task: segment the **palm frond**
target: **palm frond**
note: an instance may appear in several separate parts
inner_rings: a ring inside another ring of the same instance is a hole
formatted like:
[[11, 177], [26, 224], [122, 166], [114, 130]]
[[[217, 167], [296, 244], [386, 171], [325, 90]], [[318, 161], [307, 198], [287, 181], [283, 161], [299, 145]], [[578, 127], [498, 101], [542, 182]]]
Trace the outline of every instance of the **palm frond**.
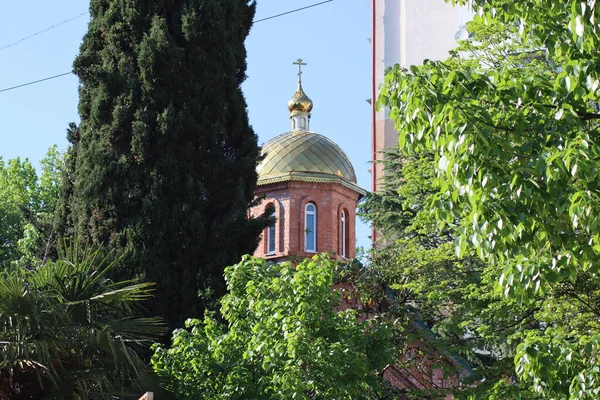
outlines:
[[[80, 246], [77, 241], [71, 241], [72, 247], [63, 244], [60, 260], [48, 262], [36, 269], [30, 270], [20, 269], [9, 272], [0, 272], [0, 374], [17, 373], [28, 378], [36, 375], [39, 388], [52, 386], [54, 397], [89, 398], [99, 393], [122, 392], [122, 386], [135, 386], [134, 382], [146, 371], [147, 367], [137, 352], [149, 348], [152, 343], [166, 331], [166, 326], [160, 318], [144, 318], [136, 316], [137, 304], [151, 296], [154, 284], [132, 281], [112, 282], [107, 274], [119, 261], [103, 255], [100, 250]], [[0, 398], [4, 391], [0, 387]]]
[[134, 284], [117, 289], [104, 292], [91, 297], [89, 300], [93, 302], [107, 303], [114, 302], [128, 302], [145, 300], [152, 296], [154, 283], [146, 282], [144, 283]]

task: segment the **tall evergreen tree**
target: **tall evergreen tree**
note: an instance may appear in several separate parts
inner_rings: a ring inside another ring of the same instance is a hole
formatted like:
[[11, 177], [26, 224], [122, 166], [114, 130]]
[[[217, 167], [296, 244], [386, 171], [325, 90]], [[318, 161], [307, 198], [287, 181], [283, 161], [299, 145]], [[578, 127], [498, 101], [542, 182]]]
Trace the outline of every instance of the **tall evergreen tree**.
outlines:
[[63, 156], [63, 162], [62, 175], [60, 182], [56, 207], [54, 214], [54, 227], [57, 237], [69, 237], [74, 235], [74, 231], [73, 214], [71, 210], [72, 197], [74, 188], [75, 170], [77, 156], [77, 152], [79, 140], [79, 129], [76, 123], [71, 122], [66, 130], [69, 146]]
[[267, 219], [247, 217], [257, 178], [255, 169], [260, 156], [257, 138], [248, 122], [245, 100], [240, 89], [246, 69], [244, 41], [252, 24], [256, 3], [246, 0], [91, 0], [90, 9], [91, 20], [73, 69], [80, 79], [80, 123], [72, 207], [75, 230], [79, 236], [95, 243], [117, 247], [125, 254], [128, 266], [119, 272], [126, 277], [141, 276], [158, 284], [152, 309], [175, 326], [200, 310], [198, 291], [210, 287], [217, 296], [226, 291], [222, 276], [224, 267], [239, 261], [241, 255], [253, 251]]

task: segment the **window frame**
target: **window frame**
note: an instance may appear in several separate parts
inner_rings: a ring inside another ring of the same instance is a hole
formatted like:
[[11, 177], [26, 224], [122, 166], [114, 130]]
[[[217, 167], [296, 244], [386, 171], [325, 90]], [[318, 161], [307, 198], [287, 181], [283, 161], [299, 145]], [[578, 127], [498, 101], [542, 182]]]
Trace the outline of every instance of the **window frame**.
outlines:
[[346, 210], [342, 208], [341, 217], [341, 256], [348, 259], [348, 235], [349, 231], [348, 227], [348, 214]]
[[276, 227], [276, 223], [275, 221], [272, 225], [268, 225], [266, 229], [267, 229], [266, 236], [266, 255], [272, 255], [276, 253], [276, 233], [277, 235]]
[[[312, 202], [308, 202], [304, 208], [304, 248], [305, 252], [316, 253], [317, 251], [317, 234], [318, 230], [317, 219], [317, 208], [316, 204]], [[313, 229], [310, 233], [308, 227], [309, 217], [313, 217]], [[309, 234], [312, 233], [313, 240], [309, 243]], [[312, 207], [312, 210], [309, 210], [309, 207]], [[308, 246], [310, 244], [313, 246]]]
[[265, 206], [265, 211], [271, 213], [269, 214], [276, 217], [275, 221], [271, 224], [266, 227], [264, 235], [265, 243], [265, 255], [273, 255], [276, 253], [277, 239], [277, 225], [276, 208], [274, 203], [270, 203]]

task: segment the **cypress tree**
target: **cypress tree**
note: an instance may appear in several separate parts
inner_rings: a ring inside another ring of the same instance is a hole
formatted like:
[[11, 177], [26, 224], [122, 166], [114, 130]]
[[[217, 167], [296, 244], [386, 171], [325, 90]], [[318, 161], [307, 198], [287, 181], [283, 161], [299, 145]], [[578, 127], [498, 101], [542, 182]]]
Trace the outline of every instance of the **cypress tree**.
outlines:
[[150, 311], [166, 318], [172, 326], [181, 325], [184, 318], [198, 315], [202, 308], [197, 292], [210, 288], [216, 297], [224, 293], [223, 269], [255, 249], [260, 232], [268, 222], [267, 218], [248, 218], [257, 177], [256, 168], [260, 155], [257, 138], [248, 121], [245, 101], [240, 87], [246, 76], [246, 54], [244, 42], [254, 19], [255, 3], [247, 0], [90, 0], [91, 21], [73, 68], [80, 79], [80, 124], [72, 208], [75, 230], [80, 238], [119, 249], [124, 258], [120, 277], [141, 276], [158, 284]]
[[[54, 217], [53, 228], [57, 237], [72, 237], [74, 234], [74, 225], [72, 219], [74, 216], [71, 210], [72, 196], [74, 187], [75, 171], [79, 138], [79, 129], [76, 123], [71, 122], [66, 130], [69, 146], [63, 157], [63, 168], [58, 197]], [[51, 258], [56, 259], [58, 255], [56, 245], [50, 250], [52, 251]]]

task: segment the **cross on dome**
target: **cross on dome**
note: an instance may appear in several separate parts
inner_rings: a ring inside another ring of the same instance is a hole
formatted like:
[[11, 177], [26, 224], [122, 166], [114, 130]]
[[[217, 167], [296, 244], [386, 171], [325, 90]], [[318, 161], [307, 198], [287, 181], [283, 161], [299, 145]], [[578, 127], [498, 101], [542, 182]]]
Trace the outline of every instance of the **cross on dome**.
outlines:
[[298, 66], [298, 88], [292, 97], [288, 102], [288, 109], [290, 112], [290, 116], [292, 127], [292, 131], [299, 132], [305, 132], [309, 130], [309, 125], [310, 113], [313, 107], [313, 101], [307, 96], [302, 87], [302, 81], [301, 77], [302, 73], [302, 66], [308, 65], [300, 58], [293, 62], [293, 64]]
[[294, 65], [298, 65], [298, 79], [301, 84], [301, 79], [302, 71], [301, 69], [304, 64], [304, 66], [307, 65], [301, 58], [299, 58], [294, 62], [293, 63]]

